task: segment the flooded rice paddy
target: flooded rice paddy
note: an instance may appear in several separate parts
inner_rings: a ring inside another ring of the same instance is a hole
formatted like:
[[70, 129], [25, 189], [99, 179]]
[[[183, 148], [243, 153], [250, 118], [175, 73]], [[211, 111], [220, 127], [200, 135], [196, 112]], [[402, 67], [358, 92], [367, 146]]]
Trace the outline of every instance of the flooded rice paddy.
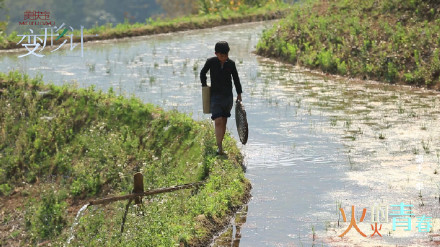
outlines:
[[[106, 92], [111, 86], [116, 93], [135, 96], [169, 110], [174, 109], [190, 114], [197, 120], [210, 119], [202, 111], [199, 72], [208, 57], [214, 56], [213, 45], [220, 40], [227, 40], [231, 47], [230, 58], [236, 62], [244, 93], [243, 100], [247, 111], [250, 130], [248, 144], [239, 146], [245, 156], [246, 176], [253, 183], [252, 198], [231, 220], [231, 225], [214, 240], [212, 246], [347, 246], [356, 245], [387, 246], [428, 245], [438, 243], [436, 234], [439, 230], [440, 183], [439, 110], [440, 99], [437, 93], [420, 89], [326, 76], [257, 56], [253, 52], [261, 32], [275, 22], [261, 22], [208, 29], [85, 44], [84, 57], [80, 57], [80, 47], [48, 53], [42, 58], [31, 56], [19, 58], [25, 51], [1, 53], [0, 71], [18, 70], [31, 75], [41, 74], [46, 82], [58, 84], [73, 84], [83, 87], [93, 85]], [[389, 213], [396, 209], [390, 206], [403, 203], [411, 209], [412, 230], [407, 231], [402, 226], [393, 231], [391, 215], [379, 231], [382, 236], [373, 235], [371, 214], [374, 203], [389, 205]], [[338, 237], [350, 226], [351, 205], [355, 206], [357, 226], [368, 236], [364, 237], [353, 228], [342, 238]], [[432, 233], [420, 231], [416, 216], [431, 217]], [[228, 129], [238, 141], [233, 114], [228, 124]], [[339, 207], [343, 206], [348, 222], [343, 222]], [[363, 207], [367, 209], [365, 219], [360, 222]]]

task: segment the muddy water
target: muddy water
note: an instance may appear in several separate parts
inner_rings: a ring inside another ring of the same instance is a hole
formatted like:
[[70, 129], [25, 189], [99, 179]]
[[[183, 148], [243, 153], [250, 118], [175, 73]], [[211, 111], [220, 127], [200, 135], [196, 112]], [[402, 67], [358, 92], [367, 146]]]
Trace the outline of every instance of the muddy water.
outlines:
[[[371, 205], [378, 202], [390, 205], [403, 203], [413, 205], [412, 212], [418, 216], [425, 215], [433, 218], [434, 231], [438, 231], [439, 188], [440, 159], [438, 118], [439, 113], [439, 100], [436, 94], [412, 88], [326, 77], [256, 56], [252, 52], [263, 29], [274, 23], [269, 22], [236, 25], [202, 30], [85, 44], [84, 58], [80, 58], [79, 46], [73, 50], [59, 50], [40, 58], [34, 57], [16, 58], [25, 52], [1, 54], [0, 71], [15, 69], [34, 75], [42, 74], [45, 81], [52, 81], [56, 84], [75, 84], [82, 87], [92, 85], [105, 91], [112, 87], [116, 93], [136, 96], [147, 102], [155, 103], [167, 109], [174, 109], [191, 114], [197, 120], [210, 118], [202, 113], [199, 72], [207, 57], [213, 56], [213, 45], [219, 40], [227, 40], [231, 46], [230, 58], [236, 61], [244, 92], [243, 99], [247, 111], [250, 131], [248, 144], [240, 147], [245, 156], [246, 174], [253, 184], [252, 200], [231, 219], [231, 225], [218, 236], [212, 246], [275, 246], [346, 245], [426, 244], [435, 237], [428, 233], [419, 233], [414, 225], [412, 231], [393, 231], [390, 223], [383, 223], [382, 237], [364, 238], [353, 228], [343, 239], [338, 237], [347, 227], [337, 209], [341, 204], [350, 221], [351, 205], [356, 205], [356, 216], [359, 228], [371, 236]], [[233, 115], [228, 124], [228, 130], [237, 138]], [[366, 221], [358, 222], [363, 208], [367, 208]]]

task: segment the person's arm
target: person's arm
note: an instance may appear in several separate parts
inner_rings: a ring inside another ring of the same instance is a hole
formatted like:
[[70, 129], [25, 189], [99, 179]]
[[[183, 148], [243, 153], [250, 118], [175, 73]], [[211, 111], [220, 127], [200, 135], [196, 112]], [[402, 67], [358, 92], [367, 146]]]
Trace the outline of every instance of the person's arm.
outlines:
[[205, 64], [200, 73], [200, 78], [202, 86], [202, 87], [206, 87], [207, 85], [207, 78], [206, 74], [210, 68], [209, 63], [209, 59], [208, 59]]
[[237, 94], [237, 100], [242, 100], [241, 93], [242, 95], [242, 89], [240, 81], [237, 70], [235, 64], [234, 65], [232, 71], [232, 75]]

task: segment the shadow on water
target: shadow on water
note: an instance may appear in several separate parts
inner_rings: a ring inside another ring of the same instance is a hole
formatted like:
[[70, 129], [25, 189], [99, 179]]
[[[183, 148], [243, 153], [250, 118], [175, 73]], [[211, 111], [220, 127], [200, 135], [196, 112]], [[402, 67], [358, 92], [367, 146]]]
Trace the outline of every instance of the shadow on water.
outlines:
[[[379, 200], [395, 204], [402, 202], [417, 204], [419, 192], [432, 197], [440, 195], [434, 170], [440, 171], [440, 129], [436, 127], [440, 115], [438, 98], [436, 94], [417, 89], [366, 82], [359, 82], [314, 75], [305, 70], [258, 57], [252, 53], [263, 29], [274, 22], [260, 22], [207, 29], [105, 42], [87, 43], [84, 51], [85, 57], [79, 59], [79, 50], [46, 53], [44, 58], [29, 57], [18, 59], [16, 52], [1, 55], [0, 72], [14, 69], [34, 75], [43, 74], [45, 81], [52, 81], [56, 84], [76, 84], [80, 86], [96, 85], [98, 89], [105, 91], [112, 87], [116, 93], [128, 96], [133, 95], [169, 110], [174, 109], [191, 114], [197, 120], [210, 119], [202, 111], [199, 71], [208, 57], [214, 56], [213, 45], [220, 40], [227, 40], [231, 47], [230, 58], [236, 62], [244, 92], [243, 101], [246, 108], [250, 133], [247, 146], [239, 145], [245, 157], [246, 176], [253, 184], [251, 201], [236, 214], [230, 225], [212, 246], [290, 246], [331, 245], [340, 243], [337, 237], [345, 229], [343, 223], [338, 227], [339, 206], [347, 208], [352, 205], [366, 207]], [[379, 240], [371, 240], [373, 245], [408, 243], [428, 238], [422, 235], [400, 237], [397, 233]], [[413, 211], [438, 218], [440, 210], [431, 201], [424, 199], [425, 208], [417, 207]], [[364, 244], [354, 232], [342, 245]], [[233, 116], [226, 127], [238, 141]], [[424, 156], [423, 164], [417, 164], [416, 157]], [[370, 229], [370, 224], [359, 225], [363, 229]]]

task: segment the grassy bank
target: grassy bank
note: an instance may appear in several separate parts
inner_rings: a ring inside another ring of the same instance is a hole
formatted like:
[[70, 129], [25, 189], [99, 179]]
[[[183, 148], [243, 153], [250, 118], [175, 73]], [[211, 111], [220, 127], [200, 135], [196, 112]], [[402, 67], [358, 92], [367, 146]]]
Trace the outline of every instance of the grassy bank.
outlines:
[[330, 73], [368, 79], [372, 79], [396, 83], [402, 83], [440, 89], [440, 46], [440, 2], [427, 0], [359, 0], [347, 1], [343, 0], [325, 1], [308, 0], [293, 5], [291, 14], [265, 32], [257, 48], [259, 54], [277, 58], [296, 64]]
[[132, 175], [139, 170], [144, 176], [145, 189], [149, 189], [205, 180], [206, 184], [198, 189], [189, 189], [146, 198], [142, 207], [130, 207], [123, 234], [119, 233], [126, 202], [117, 202], [104, 206], [92, 206], [85, 213], [76, 229], [72, 246], [173, 246], [182, 242], [192, 246], [202, 245], [211, 239], [213, 232], [226, 222], [227, 216], [248, 198], [250, 185], [245, 178], [241, 166], [242, 158], [234, 140], [228, 135], [225, 140], [228, 158], [215, 157], [215, 141], [212, 125], [208, 122], [195, 122], [189, 117], [176, 111], [166, 112], [155, 106], [141, 103], [139, 99], [116, 96], [112, 91], [105, 93], [92, 89], [79, 89], [63, 86], [46, 85], [38, 78], [31, 79], [16, 72], [7, 74], [0, 74], [0, 156], [0, 203], [2, 210], [0, 217], [0, 245], [23, 244], [32, 245], [47, 241], [54, 246], [61, 246], [67, 240], [76, 211], [88, 200], [107, 196], [128, 194], [132, 189]]
[[[102, 40], [138, 36], [155, 34], [196, 29], [207, 28], [224, 25], [256, 21], [269, 20], [280, 18], [286, 14], [290, 5], [276, 1], [270, 1], [264, 5], [254, 6], [250, 6], [242, 5], [242, 7], [234, 9], [229, 9], [225, 8], [221, 11], [209, 12], [209, 10], [205, 13], [197, 15], [186, 16], [173, 19], [148, 19], [143, 23], [137, 23], [131, 24], [127, 22], [118, 24], [114, 26], [110, 24], [106, 25], [92, 27], [83, 31], [85, 36], [83, 41]], [[21, 44], [16, 45], [22, 37], [18, 36], [16, 32], [4, 37], [0, 36], [0, 48], [7, 49], [24, 48]], [[80, 30], [74, 30], [74, 42], [80, 42]], [[58, 43], [62, 43], [63, 39], [62, 37]]]

